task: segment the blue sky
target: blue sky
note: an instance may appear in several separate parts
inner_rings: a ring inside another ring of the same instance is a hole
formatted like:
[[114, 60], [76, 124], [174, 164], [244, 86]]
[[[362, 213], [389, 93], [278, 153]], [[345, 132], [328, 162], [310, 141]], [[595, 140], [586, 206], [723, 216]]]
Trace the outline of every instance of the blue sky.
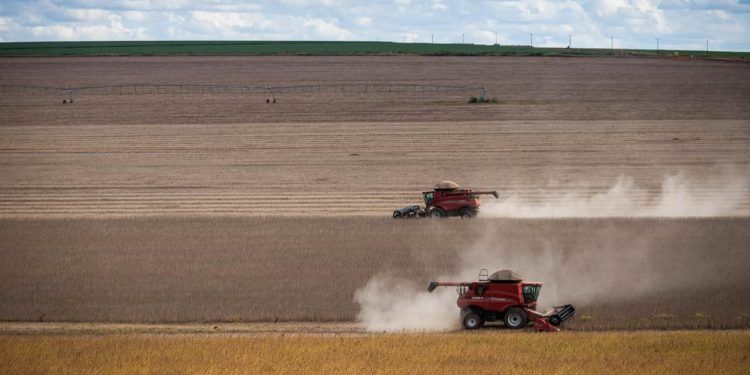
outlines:
[[493, 0], [381, 0], [359, 1], [337, 0], [285, 0], [248, 2], [228, 0], [195, 1], [191, 0], [160, 1], [138, 0], [111, 1], [97, 0], [56, 0], [25, 1], [3, 0], [0, 4], [0, 41], [107, 40], [373, 40], [403, 42], [423, 42], [460, 43], [493, 44], [496, 40], [501, 44], [528, 44], [532, 32], [535, 46], [567, 46], [571, 33], [573, 47], [610, 47], [610, 37], [614, 37], [615, 48], [655, 48], [657, 37], [663, 49], [705, 49], [707, 39], [711, 50], [750, 51], [750, 0]]

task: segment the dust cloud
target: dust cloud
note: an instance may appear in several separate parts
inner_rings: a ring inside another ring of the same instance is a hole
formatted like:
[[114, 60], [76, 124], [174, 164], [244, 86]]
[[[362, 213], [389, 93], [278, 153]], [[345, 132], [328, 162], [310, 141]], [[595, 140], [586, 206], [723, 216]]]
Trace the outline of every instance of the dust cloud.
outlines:
[[382, 274], [374, 277], [362, 288], [355, 292], [355, 300], [360, 306], [360, 311], [357, 316], [357, 321], [362, 322], [368, 331], [385, 332], [414, 331], [445, 331], [459, 328], [457, 316], [456, 293], [451, 289], [441, 288], [431, 293], [426, 292], [427, 285], [418, 285], [410, 281]]
[[[479, 269], [488, 269], [490, 273], [502, 269], [514, 269], [527, 280], [544, 283], [538, 303], [538, 310], [543, 312], [554, 306], [570, 303], [578, 307], [607, 303], [620, 304], [641, 303], [645, 296], [654, 295], [673, 290], [687, 290], [721, 284], [712, 281], [710, 275], [718, 274], [727, 269], [726, 259], [706, 260], [704, 254], [680, 254], [679, 248], [662, 249], [651, 235], [640, 238], [629, 238], [616, 232], [616, 228], [606, 229], [587, 237], [571, 240], [559, 245], [545, 235], [528, 239], [523, 245], [511, 244], [507, 237], [488, 225], [484, 234], [458, 256], [460, 260], [456, 272], [433, 279], [437, 281], [477, 281]], [[457, 294], [453, 287], [440, 287], [430, 294], [426, 290], [427, 285], [381, 274], [373, 278], [354, 295], [360, 309], [356, 319], [369, 331], [380, 332], [419, 331], [447, 331], [460, 329], [459, 310], [456, 305]]]
[[553, 218], [574, 217], [697, 217], [738, 216], [738, 208], [750, 195], [748, 180], [742, 177], [721, 177], [700, 183], [690, 182], [682, 175], [671, 175], [664, 178], [659, 191], [654, 193], [637, 185], [633, 177], [619, 176], [613, 186], [604, 192], [591, 194], [584, 191], [567, 193], [561, 196], [542, 191], [542, 199], [537, 201], [526, 200], [516, 195], [496, 201], [485, 200], [480, 211], [481, 217]]
[[[490, 232], [479, 241], [465, 254], [461, 277], [470, 277], [473, 272], [475, 280], [477, 270], [484, 267], [491, 270], [510, 269], [518, 271], [526, 280], [544, 282], [543, 288], [538, 301], [538, 308], [542, 310], [564, 304], [586, 305], [600, 301], [617, 302], [637, 299], [647, 293], [657, 292], [656, 288], [669, 288], [672, 284], [665, 284], [663, 278], [665, 274], [661, 264], [653, 260], [659, 257], [656, 250], [647, 239], [618, 240], [594, 239], [590, 241], [580, 241], [573, 252], [556, 246], [544, 238], [538, 238], [527, 246], [519, 247], [511, 247], [503, 243], [503, 239]], [[674, 283], [676, 274], [667, 271], [668, 276]], [[693, 275], [684, 275], [677, 279], [682, 280]]]
[[[651, 230], [648, 221], [619, 218], [593, 232], [583, 218], [575, 232], [566, 232], [571, 226], [562, 222], [548, 222], [545, 233], [532, 223], [526, 232], [518, 234], [502, 230], [495, 221], [480, 221], [480, 225], [485, 225], [482, 235], [462, 250], [454, 272], [433, 279], [443, 281], [476, 281], [479, 270], [485, 268], [491, 272], [502, 269], [515, 269], [528, 280], [544, 282], [539, 301], [539, 310], [569, 303], [580, 306], [608, 303], [629, 305], [660, 293], [721, 286], [738, 277], [729, 274], [728, 270], [736, 269], [730, 257], [716, 257], [710, 255], [721, 243], [697, 245], [691, 252], [684, 251], [684, 243], [690, 235], [667, 225], [660, 230]], [[706, 188], [688, 185], [679, 175], [664, 178], [660, 193], [646, 202], [641, 199], [646, 193], [629, 178], [621, 177], [608, 191], [585, 198], [571, 196], [535, 204], [524, 203], [516, 198], [509, 198], [498, 203], [483, 206], [484, 216], [529, 218], [644, 217], [704, 217], [730, 215], [748, 194], [746, 179], [733, 179], [722, 181], [724, 188], [712, 195], [705, 195]], [[439, 288], [431, 294], [426, 291], [426, 286], [382, 274], [373, 278], [356, 292], [355, 300], [361, 308], [357, 318], [369, 331], [391, 332], [406, 331], [445, 331], [459, 328], [459, 311], [455, 303], [457, 296], [453, 288]], [[607, 203], [614, 200], [618, 202], [617, 207]]]

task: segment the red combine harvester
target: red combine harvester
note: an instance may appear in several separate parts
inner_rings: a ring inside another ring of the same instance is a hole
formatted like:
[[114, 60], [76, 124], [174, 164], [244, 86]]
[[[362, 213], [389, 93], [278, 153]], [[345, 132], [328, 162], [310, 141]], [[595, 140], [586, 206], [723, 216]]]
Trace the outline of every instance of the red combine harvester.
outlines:
[[497, 199], [499, 194], [495, 191], [476, 191], [466, 188], [462, 188], [454, 182], [450, 181], [443, 181], [435, 186], [433, 191], [427, 192], [423, 192], [423, 198], [426, 206], [422, 208], [418, 205], [409, 206], [397, 209], [393, 213], [393, 218], [417, 218], [424, 217], [441, 218], [453, 216], [459, 216], [463, 218], [470, 218], [476, 216], [481, 202], [479, 198], [480, 195], [492, 195]]
[[529, 321], [533, 322], [536, 331], [555, 332], [559, 331], [558, 326], [575, 314], [575, 308], [571, 305], [557, 306], [545, 313], [536, 312], [537, 300], [543, 283], [524, 281], [520, 275], [510, 270], [504, 270], [498, 271], [488, 276], [487, 270], [483, 268], [480, 272], [478, 282], [431, 282], [427, 288], [430, 293], [439, 286], [456, 286], [459, 296], [456, 303], [461, 310], [461, 323], [465, 329], [477, 329], [483, 326], [485, 322], [503, 321], [506, 327], [513, 329], [518, 329], [526, 327]]

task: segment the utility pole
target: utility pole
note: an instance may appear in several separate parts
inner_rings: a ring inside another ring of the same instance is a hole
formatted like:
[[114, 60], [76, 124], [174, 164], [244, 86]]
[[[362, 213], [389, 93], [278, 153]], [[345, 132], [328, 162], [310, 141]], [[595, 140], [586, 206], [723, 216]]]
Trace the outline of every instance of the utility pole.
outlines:
[[656, 51], [658, 55], [659, 52], [659, 38], [656, 38]]
[[571, 48], [572, 46], [572, 34], [569, 34], [569, 43], [568, 48]]
[[706, 40], [706, 53], [708, 56], [709, 48], [709, 40]]
[[530, 46], [533, 47], [533, 33], [528, 34], [530, 35]]

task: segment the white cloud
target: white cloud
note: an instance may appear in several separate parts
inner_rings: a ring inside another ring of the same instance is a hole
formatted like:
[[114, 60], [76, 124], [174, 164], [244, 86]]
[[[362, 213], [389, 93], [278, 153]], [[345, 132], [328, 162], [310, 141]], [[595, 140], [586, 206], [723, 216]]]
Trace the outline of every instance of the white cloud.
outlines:
[[6, 17], [0, 17], [0, 32], [5, 32], [16, 26], [15, 22], [10, 18]]
[[143, 23], [149, 20], [149, 13], [141, 11], [122, 11], [121, 14], [124, 20], [129, 22], [138, 23]]
[[304, 22], [305, 27], [312, 30], [315, 36], [318, 38], [326, 40], [337, 40], [339, 41], [350, 40], [354, 38], [354, 34], [349, 31], [334, 24], [333, 23], [318, 19], [309, 19]]
[[347, 5], [345, 0], [279, 0], [280, 3], [288, 6], [295, 7], [309, 7], [322, 6], [326, 7], [343, 6]]
[[628, 7], [628, 0], [593, 0], [592, 3], [595, 15], [599, 17], [607, 17], [615, 15], [620, 9]]
[[356, 17], [355, 19], [355, 23], [360, 26], [364, 27], [368, 27], [372, 25], [372, 23], [373, 19], [370, 17]]
[[239, 35], [243, 33], [243, 30], [255, 28], [264, 29], [271, 27], [273, 24], [267, 20], [260, 14], [232, 12], [218, 12], [194, 11], [190, 13], [191, 19], [203, 29], [209, 32], [231, 35]]
[[34, 36], [45, 40], [82, 40], [89, 41], [112, 40], [141, 40], [146, 38], [145, 30], [141, 29], [130, 29], [123, 26], [116, 18], [112, 18], [110, 24], [105, 24], [81, 26], [50, 25], [46, 26], [36, 26], [31, 28], [31, 31]]
[[433, 0], [431, 7], [432, 10], [442, 11], [443, 10], [447, 10], [448, 8], [447, 6], [440, 1], [438, 0]]
[[750, 50], [750, 2], [735, 0], [420, 0], [390, 0], [364, 2], [351, 0], [259, 0], [250, 3], [238, 0], [180, 0], [172, 1], [138, 0], [111, 1], [101, 0], [4, 0], [0, 5], [0, 39], [14, 41], [34, 40], [183, 39], [389, 40], [428, 41], [433, 33], [437, 42], [461, 42], [461, 34], [466, 34], [466, 42], [492, 44], [498, 32], [500, 44], [528, 44], [529, 33], [534, 33], [535, 46], [567, 46], [568, 34], [573, 34], [573, 47], [609, 47], [609, 35], [614, 36], [618, 45], [624, 48], [652, 48], [657, 37], [661, 38], [663, 48], [691, 48], [705, 43], [708, 38], [716, 48]]

